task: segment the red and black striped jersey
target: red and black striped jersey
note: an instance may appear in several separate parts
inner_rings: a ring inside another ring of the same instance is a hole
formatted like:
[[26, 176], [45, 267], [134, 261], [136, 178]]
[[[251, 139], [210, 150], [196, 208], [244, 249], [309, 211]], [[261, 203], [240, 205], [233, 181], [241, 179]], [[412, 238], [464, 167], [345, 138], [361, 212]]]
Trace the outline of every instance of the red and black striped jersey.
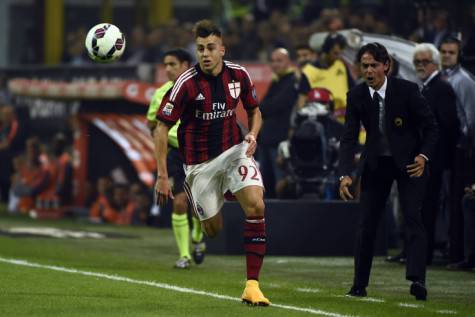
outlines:
[[242, 141], [242, 137], [236, 120], [236, 108], [240, 99], [245, 109], [250, 109], [258, 106], [255, 88], [246, 69], [241, 66], [224, 60], [223, 68], [219, 75], [213, 76], [203, 73], [198, 64], [183, 73], [176, 81], [173, 87], [164, 98], [157, 113], [157, 119], [171, 125], [180, 119], [181, 123], [178, 130], [179, 149], [185, 164], [190, 165], [201, 163], [216, 157], [226, 150]]

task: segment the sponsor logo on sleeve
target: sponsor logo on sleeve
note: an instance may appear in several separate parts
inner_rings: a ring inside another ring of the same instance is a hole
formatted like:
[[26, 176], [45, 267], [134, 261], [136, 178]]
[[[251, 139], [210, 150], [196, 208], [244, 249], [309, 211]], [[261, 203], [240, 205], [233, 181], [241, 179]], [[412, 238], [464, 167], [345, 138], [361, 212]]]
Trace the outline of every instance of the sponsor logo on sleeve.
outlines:
[[166, 116], [171, 116], [174, 106], [169, 102], [167, 102], [164, 107], [163, 106], [162, 113]]
[[256, 102], [257, 100], [257, 94], [256, 89], [254, 86], [252, 89], [252, 97], [253, 97]]

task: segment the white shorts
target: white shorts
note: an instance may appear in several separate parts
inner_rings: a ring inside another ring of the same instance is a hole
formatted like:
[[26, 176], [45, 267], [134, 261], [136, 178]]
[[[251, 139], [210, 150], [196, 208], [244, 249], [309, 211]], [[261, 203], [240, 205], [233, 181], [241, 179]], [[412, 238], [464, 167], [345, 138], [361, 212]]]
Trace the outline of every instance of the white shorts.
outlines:
[[208, 161], [194, 165], [185, 165], [185, 173], [186, 175], [184, 187], [194, 212], [198, 216], [200, 220], [206, 220], [216, 215], [220, 210], [224, 203], [224, 193], [228, 191], [235, 193], [244, 187], [253, 186], [259, 186], [263, 188], [263, 184], [262, 177], [256, 163], [252, 157], [247, 157], [245, 154], [249, 144], [244, 140], [242, 143], [235, 145], [216, 157]]

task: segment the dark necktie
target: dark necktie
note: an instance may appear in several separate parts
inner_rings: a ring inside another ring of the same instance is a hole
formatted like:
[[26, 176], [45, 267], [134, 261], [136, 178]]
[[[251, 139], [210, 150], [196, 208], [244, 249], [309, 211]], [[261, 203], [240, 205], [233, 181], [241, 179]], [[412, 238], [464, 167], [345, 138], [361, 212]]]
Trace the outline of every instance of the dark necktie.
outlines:
[[375, 91], [373, 95], [373, 102], [376, 108], [376, 110], [378, 113], [378, 121], [379, 131], [381, 132], [385, 131], [383, 130], [384, 124], [384, 117], [385, 113], [384, 112], [384, 108], [381, 96]]

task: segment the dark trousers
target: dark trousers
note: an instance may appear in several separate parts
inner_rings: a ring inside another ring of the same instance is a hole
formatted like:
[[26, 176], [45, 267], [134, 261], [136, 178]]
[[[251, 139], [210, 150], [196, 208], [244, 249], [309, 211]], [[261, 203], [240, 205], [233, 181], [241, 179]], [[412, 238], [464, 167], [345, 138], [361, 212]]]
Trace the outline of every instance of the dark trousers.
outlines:
[[268, 145], [259, 145], [258, 158], [260, 166], [260, 171], [262, 175], [265, 189], [266, 198], [276, 198], [276, 185], [277, 181], [283, 177], [283, 173], [277, 165], [277, 147], [272, 146]]
[[9, 193], [11, 185], [10, 181], [8, 180], [1, 180], [0, 178], [0, 202], [7, 203], [8, 203], [9, 197]]
[[424, 226], [426, 231], [427, 239], [427, 263], [428, 265], [432, 264], [434, 248], [435, 232], [436, 221], [437, 217], [440, 213], [440, 200], [442, 183], [442, 179], [443, 171], [439, 169], [430, 169], [427, 187], [425, 196], [422, 208], [422, 217]]
[[465, 194], [462, 204], [463, 205], [464, 223], [464, 227], [465, 257], [466, 261], [471, 263], [475, 263], [475, 195], [471, 194]]
[[355, 270], [354, 285], [364, 287], [368, 285], [373, 256], [374, 243], [378, 225], [386, 203], [393, 181], [396, 180], [398, 188], [400, 202], [405, 224], [405, 236], [407, 257], [406, 268], [406, 279], [414, 281], [425, 281], [426, 265], [426, 253], [427, 241], [421, 213], [422, 203], [427, 183], [427, 171], [420, 178], [409, 178], [406, 172], [398, 169], [392, 157], [379, 157], [376, 169], [372, 170], [366, 165], [363, 171], [361, 185], [360, 207], [362, 211], [362, 216], [358, 228], [355, 253]]

